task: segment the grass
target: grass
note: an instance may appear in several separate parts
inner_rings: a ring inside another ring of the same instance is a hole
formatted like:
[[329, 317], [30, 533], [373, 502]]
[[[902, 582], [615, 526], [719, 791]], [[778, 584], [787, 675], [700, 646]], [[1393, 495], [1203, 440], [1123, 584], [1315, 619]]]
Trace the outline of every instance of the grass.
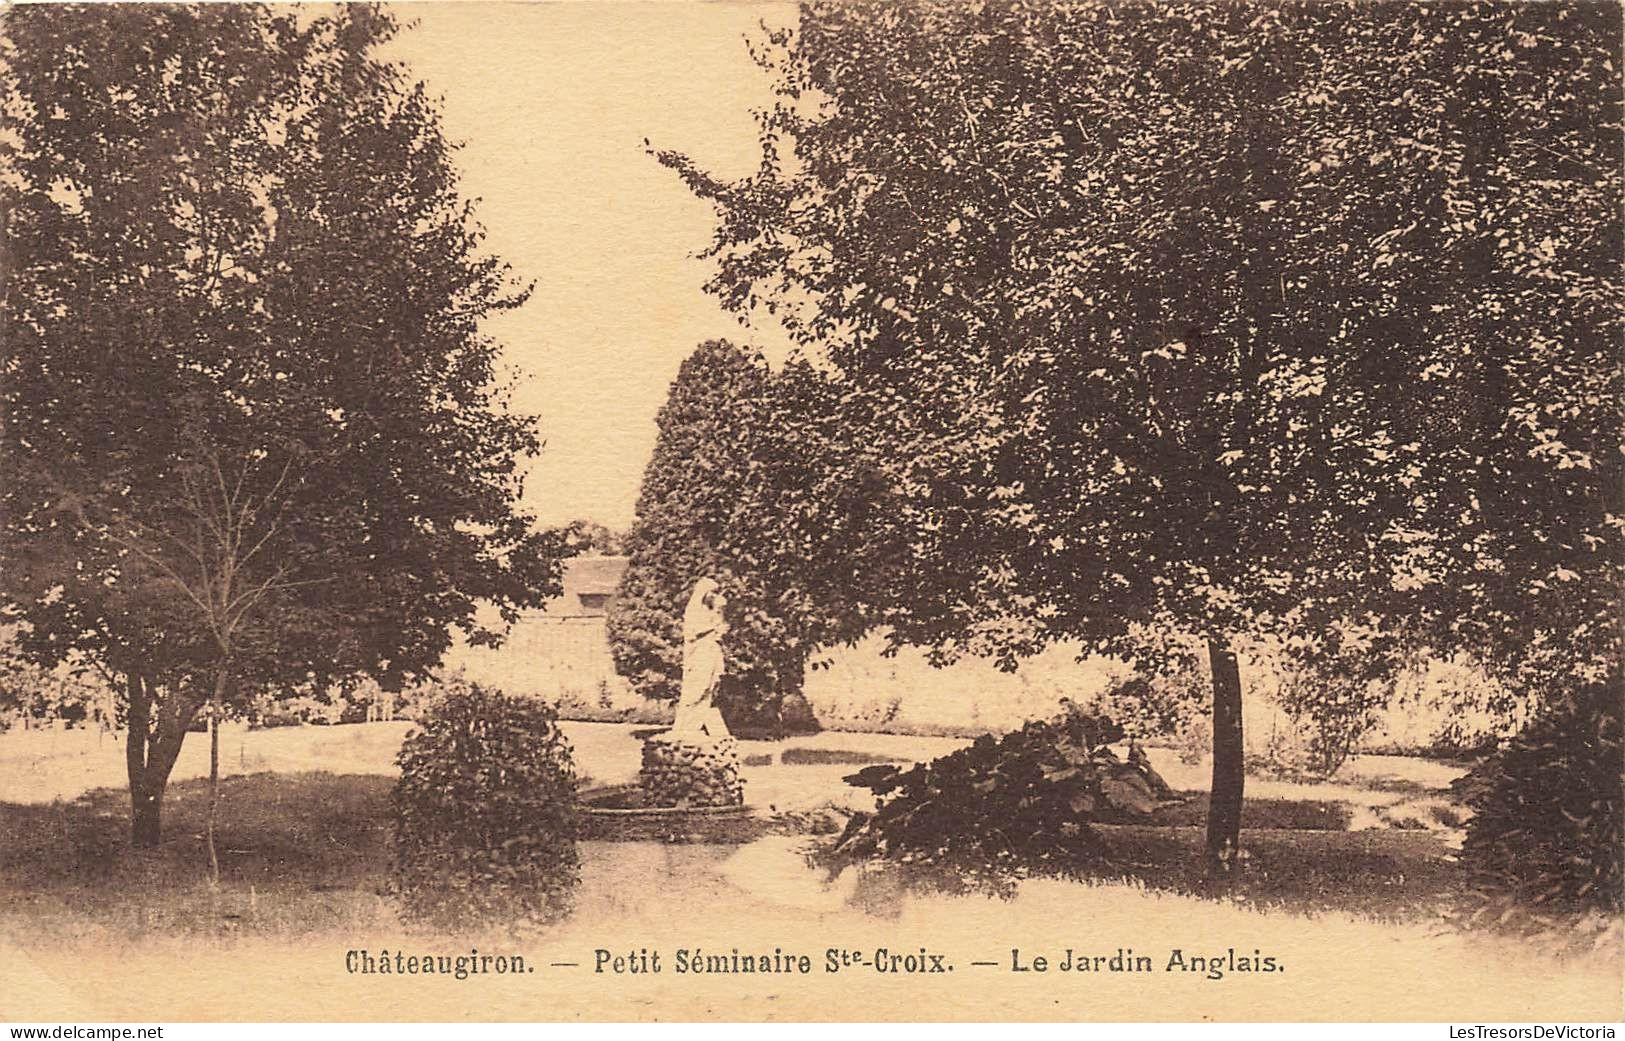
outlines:
[[[379, 774], [257, 773], [223, 779], [219, 840], [223, 884], [216, 891], [207, 884], [203, 833], [207, 782], [189, 779], [172, 786], [165, 800], [164, 840], [156, 850], [134, 851], [127, 844], [128, 803], [124, 792], [101, 788], [73, 801], [42, 805], [0, 804], [0, 933], [41, 939], [253, 934], [285, 938], [334, 930], [372, 931], [397, 927], [387, 894], [390, 778]], [[1321, 808], [1257, 799], [1248, 806], [1253, 817], [1272, 826], [1247, 831], [1248, 869], [1243, 886], [1227, 897], [1248, 905], [1308, 913], [1339, 911], [1386, 918], [1422, 918], [1457, 882], [1438, 836], [1427, 832], [1350, 833], [1302, 830]], [[1210, 897], [1200, 874], [1201, 829], [1177, 819], [1163, 825], [1100, 826], [1113, 853], [1111, 863], [1091, 870], [1098, 882], [1126, 881], [1149, 890]], [[750, 834], [812, 830], [792, 813]], [[1200, 817], [1199, 800], [1178, 809], [1181, 816]], [[606, 843], [601, 855], [613, 857], [617, 843]]]
[[[12, 935], [301, 935], [320, 930], [395, 928], [387, 894], [389, 790], [404, 723], [383, 723], [228, 734], [223, 742], [222, 887], [213, 891], [204, 880], [205, 741], [190, 740], [165, 801], [165, 843], [142, 853], [127, 848], [128, 801], [119, 784], [120, 750], [114, 741], [64, 734], [0, 744], [0, 927]], [[1355, 760], [1339, 783], [1311, 785], [1250, 779], [1244, 814], [1249, 871], [1233, 898], [1247, 905], [1316, 914], [1338, 911], [1385, 918], [1427, 917], [1456, 881], [1441, 835], [1461, 821], [1446, 788], [1459, 771], [1433, 764], [1368, 758]], [[957, 747], [958, 741], [879, 734], [825, 733], [778, 745], [741, 741], [748, 799], [764, 817], [733, 840], [831, 831], [844, 810], [869, 808], [872, 797], [840, 780], [857, 765], [928, 759]], [[1198, 868], [1207, 797], [1200, 789], [1205, 771], [1153, 748], [1157, 768], [1189, 798], [1162, 811], [1152, 826], [1101, 827], [1113, 849], [1112, 862], [1091, 869], [1095, 879], [1184, 896], [1209, 896]], [[630, 725], [566, 723], [578, 762], [606, 784], [634, 779], [641, 757]], [[618, 864], [635, 842], [606, 843], [593, 855]]]
[[1141, 825], [1100, 825], [1113, 862], [1088, 870], [1095, 881], [1131, 883], [1152, 891], [1207, 898], [1218, 897], [1248, 907], [1310, 915], [1340, 913], [1380, 921], [1433, 920], [1460, 893], [1461, 875], [1442, 840], [1435, 833], [1374, 831], [1358, 833], [1251, 827], [1243, 832], [1243, 871], [1234, 888], [1217, 894], [1201, 873], [1204, 832], [1194, 827], [1175, 828]]
[[[1353, 817], [1351, 806], [1339, 801], [1319, 799], [1299, 799], [1280, 797], [1254, 797], [1243, 800], [1242, 820], [1249, 829], [1346, 831]], [[1179, 792], [1184, 801], [1161, 808], [1152, 815], [1157, 825], [1198, 827], [1205, 826], [1210, 795], [1205, 791]]]
[[860, 766], [900, 762], [899, 758], [866, 752], [841, 749], [791, 747], [784, 750], [780, 757], [782, 763], [788, 765], [845, 765]]
[[[1126, 888], [1176, 899], [1196, 899], [1190, 914], [1201, 918], [1203, 905], [1222, 905], [1309, 918], [1331, 915], [1381, 923], [1437, 923], [1461, 895], [1462, 875], [1437, 834], [1415, 831], [1353, 833], [1294, 829], [1248, 829], [1243, 832], [1243, 870], [1237, 881], [1220, 889], [1202, 873], [1204, 836], [1201, 828], [1150, 825], [1094, 825], [1104, 845], [1103, 857], [1095, 862], [1035, 864], [1029, 877], [1094, 888]], [[935, 865], [878, 861], [863, 865], [870, 891], [902, 893], [945, 893], [980, 892], [1009, 898], [1023, 889], [986, 874], [968, 874]], [[813, 863], [839, 871], [846, 862], [816, 851]]]
[[270, 937], [295, 936], [318, 929], [373, 929], [394, 919], [381, 890], [387, 876], [389, 779], [381, 776], [304, 773], [285, 775], [264, 773], [223, 779], [219, 836], [222, 885], [215, 891], [207, 883], [203, 833], [207, 802], [207, 782], [191, 780], [172, 785], [164, 801], [164, 841], [153, 850], [132, 850], [128, 844], [128, 800], [125, 793], [102, 788], [72, 802], [40, 806], [0, 802], [0, 934], [54, 943], [68, 937], [228, 934], [245, 930]]
[[[535, 975], [452, 982], [422, 978], [406, 991], [398, 980], [344, 974], [346, 949], [403, 946], [393, 922], [361, 912], [341, 919], [322, 912], [315, 894], [289, 894], [290, 906], [272, 910], [261, 892], [261, 922], [275, 914], [285, 931], [275, 936], [213, 922], [196, 907], [178, 935], [154, 929], [127, 941], [98, 928], [94, 904], [50, 925], [3, 923], [24, 951], [12, 954], [2, 1010], [12, 1021], [78, 1021], [363, 1020], [591, 1020], [636, 1018], [831, 1019], [1192, 1020], [1217, 1016], [1250, 1020], [1365, 1019], [1483, 1021], [1611, 1021], [1621, 1014], [1617, 953], [1559, 962], [1531, 949], [1454, 933], [1428, 921], [1382, 921], [1333, 909], [1310, 916], [1260, 908], [1252, 899], [1199, 899], [1139, 882], [1028, 880], [1011, 900], [904, 892], [878, 873], [850, 871], [828, 886], [804, 862], [797, 839], [770, 838], [741, 847], [643, 842], [583, 845], [583, 877], [574, 917], [519, 943], [482, 938], [414, 938], [406, 949], [417, 951], [518, 951], [541, 965]], [[831, 943], [866, 951], [931, 946], [961, 967], [951, 978], [892, 978], [864, 970], [830, 978], [745, 980], [728, 975], [614, 978], [546, 967], [554, 959], [592, 963], [593, 949], [689, 949], [805, 952], [819, 963]], [[990, 959], [1007, 968], [1013, 947], [1058, 959], [1067, 948], [1108, 955], [1123, 946], [1156, 959], [1156, 974], [1068, 977], [970, 969], [971, 959]], [[355, 866], [383, 852], [376, 835], [357, 834], [347, 844], [342, 825], [359, 817], [304, 805], [322, 823], [310, 829], [292, 823], [287, 798], [322, 800], [354, 777], [262, 779], [285, 788], [279, 826], [287, 835], [328, 835], [352, 849], [334, 864]], [[1284, 976], [1228, 975], [1223, 979], [1161, 971], [1171, 949], [1222, 957], [1228, 948], [1269, 953], [1288, 967]], [[174, 832], [158, 860], [186, 878], [200, 878], [196, 840]], [[160, 879], [156, 891], [196, 902], [204, 893], [198, 884], [170, 885]], [[1329, 842], [1376, 838], [1373, 855], [1414, 836], [1339, 836]], [[364, 873], [345, 877], [353, 900], [372, 900]], [[61, 820], [42, 852], [64, 851]], [[253, 779], [236, 794], [276, 796]], [[1273, 855], [1262, 846], [1251, 866], [1273, 869]], [[74, 871], [57, 869], [52, 885], [67, 886]], [[273, 858], [277, 843], [266, 842], [256, 857]], [[228, 875], [225, 888], [240, 895], [242, 882]], [[306, 869], [335, 854], [302, 859]]]
[[[853, 869], [826, 881], [804, 859], [810, 836], [770, 835], [744, 845], [585, 841], [575, 915], [521, 946], [472, 937], [414, 939], [434, 950], [520, 950], [536, 960], [590, 958], [594, 947], [796, 948], [820, 957], [829, 942], [869, 949], [927, 943], [964, 963], [975, 957], [1008, 959], [1011, 946], [1057, 955], [1068, 947], [1108, 954], [1121, 945], [1163, 958], [1174, 946], [1209, 953], [1262, 948], [1291, 966], [1284, 978], [1103, 977], [1073, 982], [1005, 974], [957, 979], [981, 1018], [1142, 1018], [1152, 993], [1157, 1019], [1211, 1016], [1218, 987], [1252, 1019], [1338, 1018], [1334, 1008], [1303, 1004], [1305, 990], [1328, 994], [1373, 1018], [1484, 1020], [1615, 1019], [1620, 1013], [1617, 952], [1559, 962], [1537, 950], [1448, 931], [1435, 913], [1459, 882], [1440, 832], [1248, 829], [1244, 880], [1226, 895], [1207, 891], [1198, 870], [1202, 830], [1193, 824], [1100, 826], [1113, 856], [1086, 880], [1028, 879], [1009, 900], [913, 891], [884, 868]], [[737, 1018], [822, 1019], [831, 1015], [828, 986], [775, 987], [771, 999], [728, 978], [654, 977], [613, 993], [566, 971], [449, 987], [426, 983], [403, 1005], [397, 989], [341, 971], [346, 948], [400, 946], [404, 934], [384, 890], [389, 862], [387, 732], [336, 727], [305, 745], [250, 746], [246, 757], [331, 765], [226, 777], [221, 836], [223, 879], [218, 891], [207, 885], [202, 836], [207, 784], [197, 777], [177, 780], [165, 801], [165, 842], [150, 852], [127, 848], [128, 797], [113, 787], [54, 802], [0, 801], [0, 953], [11, 950], [18, 981], [2, 1010], [13, 1020], [324, 1019], [337, 1007], [360, 1019], [461, 1019], [475, 1000], [487, 1017], [527, 1020], [665, 1015], [701, 1018], [721, 1010]], [[968, 1014], [917, 988], [901, 1001], [891, 981], [870, 973], [839, 981], [842, 999], [878, 1018], [961, 1018]], [[623, 729], [579, 732], [578, 753], [593, 773], [636, 770]], [[1305, 824], [1330, 811], [1266, 792], [1247, 806], [1256, 823]], [[842, 766], [760, 767], [806, 784], [837, 784]], [[104, 981], [50, 992], [50, 980], [89, 980]]]

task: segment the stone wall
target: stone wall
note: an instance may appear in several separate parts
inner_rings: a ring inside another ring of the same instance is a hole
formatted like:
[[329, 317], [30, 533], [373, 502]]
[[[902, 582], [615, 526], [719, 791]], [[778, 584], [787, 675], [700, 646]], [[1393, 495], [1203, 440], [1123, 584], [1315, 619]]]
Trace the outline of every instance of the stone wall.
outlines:
[[735, 743], [731, 738], [701, 744], [657, 734], [644, 742], [640, 779], [649, 807], [702, 807], [743, 805], [744, 790]]

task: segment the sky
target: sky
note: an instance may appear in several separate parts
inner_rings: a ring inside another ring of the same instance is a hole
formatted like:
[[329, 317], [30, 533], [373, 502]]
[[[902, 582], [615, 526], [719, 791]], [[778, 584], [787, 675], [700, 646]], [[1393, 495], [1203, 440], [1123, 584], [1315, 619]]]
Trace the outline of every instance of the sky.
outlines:
[[752, 111], [771, 99], [770, 80], [749, 58], [744, 36], [759, 33], [758, 23], [787, 24], [795, 17], [790, 4], [584, 1], [552, 3], [418, 3], [399, 6], [403, 20], [416, 20], [391, 49], [442, 101], [447, 137], [465, 143], [458, 156], [465, 194], [477, 197], [490, 248], [537, 288], [527, 304], [487, 325], [519, 378], [515, 407], [538, 415], [545, 446], [527, 478], [525, 504], [547, 525], [588, 518], [620, 528], [630, 523], [642, 471], [654, 442], [654, 419], [681, 361], [701, 340], [722, 337], [775, 349], [783, 333], [743, 328], [701, 290], [712, 265], [693, 256], [710, 243], [714, 212], [644, 152], [644, 141], [686, 152], [714, 173], [737, 178], [759, 162]]

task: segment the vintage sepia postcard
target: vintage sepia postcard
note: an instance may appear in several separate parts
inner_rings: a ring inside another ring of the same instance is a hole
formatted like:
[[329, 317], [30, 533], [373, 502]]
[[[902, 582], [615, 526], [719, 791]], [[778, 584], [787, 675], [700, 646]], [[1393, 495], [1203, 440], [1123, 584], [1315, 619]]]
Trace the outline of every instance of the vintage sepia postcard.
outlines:
[[1621, 734], [1625, 457], [1622, 453], [1622, 7], [1613, 3], [1098, 0], [806, 0], [802, 2], [15, 3], [0, 21], [0, 1015], [16, 1024], [235, 1022], [988, 1021], [1548, 1023], [1553, 1037], [1613, 1037], [1622, 1008], [1625, 779]]

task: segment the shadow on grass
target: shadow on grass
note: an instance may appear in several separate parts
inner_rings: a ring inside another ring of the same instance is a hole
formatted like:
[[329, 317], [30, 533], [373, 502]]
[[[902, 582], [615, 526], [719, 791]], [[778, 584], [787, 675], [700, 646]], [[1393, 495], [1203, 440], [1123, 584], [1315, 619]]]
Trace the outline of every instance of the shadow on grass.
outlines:
[[[1437, 921], [1462, 891], [1463, 879], [1443, 840], [1435, 833], [1411, 831], [1318, 831], [1303, 829], [1247, 829], [1242, 834], [1243, 871], [1230, 885], [1214, 884], [1203, 875], [1204, 833], [1200, 827], [1141, 824], [1096, 824], [1102, 847], [1100, 858], [1085, 862], [1044, 859], [1028, 865], [1025, 877], [1055, 877], [1089, 885], [1126, 885], [1149, 892], [1229, 903], [1248, 908], [1311, 916], [1339, 913], [1382, 922]], [[909, 891], [983, 891], [1013, 897], [1020, 886], [1007, 875], [975, 864], [966, 869], [936, 863], [865, 861], [858, 879], [869, 894], [865, 904], [871, 911]], [[850, 864], [827, 847], [811, 854], [812, 863], [838, 872]]]
[[1357, 783], [1360, 787], [1371, 791], [1416, 796], [1435, 796], [1446, 793], [1448, 789], [1399, 776], [1378, 774], [1360, 777]]
[[893, 763], [902, 764], [907, 762], [906, 757], [878, 755], [866, 752], [838, 749], [792, 747], [784, 750], [780, 756], [780, 762], [785, 765], [853, 765], [858, 766]]
[[[1353, 809], [1346, 803], [1337, 801], [1278, 798], [1246, 798], [1244, 802], [1242, 818], [1248, 828], [1268, 829], [1345, 831], [1353, 818]], [[1166, 826], [1205, 826], [1210, 798], [1206, 791], [1188, 791], [1179, 793], [1182, 802], [1163, 806], [1153, 813], [1151, 823]]]
[[1383, 920], [1434, 918], [1462, 886], [1461, 874], [1442, 838], [1431, 832], [1371, 831], [1351, 832], [1272, 828], [1245, 829], [1242, 836], [1243, 872], [1231, 887], [1216, 887], [1203, 874], [1204, 833], [1201, 828], [1142, 825], [1100, 825], [1111, 856], [1111, 864], [1090, 865], [1083, 874], [1095, 881], [1126, 881], [1152, 890], [1230, 900], [1249, 905], [1308, 914], [1342, 912]]
[[172, 784], [164, 799], [162, 843], [152, 850], [131, 849], [128, 838], [129, 800], [123, 791], [99, 789], [71, 802], [41, 806], [0, 803], [0, 925], [19, 941], [108, 930], [127, 935], [226, 934], [250, 927], [255, 933], [296, 934], [322, 929], [370, 926], [393, 919], [381, 892], [389, 864], [389, 778], [375, 775], [260, 774], [223, 778], [217, 841], [222, 877], [219, 889], [209, 887], [204, 835], [208, 798], [205, 779]]
[[[390, 777], [317, 773], [240, 775], [223, 780], [219, 843], [223, 881], [217, 890], [208, 886], [204, 832], [208, 784], [202, 780], [175, 783], [165, 798], [163, 843], [155, 850], [135, 851], [128, 846], [129, 798], [121, 791], [101, 789], [72, 802], [44, 806], [0, 803], [0, 931], [22, 944], [141, 938], [229, 937], [238, 934], [287, 938], [339, 930], [361, 935], [391, 932], [399, 925], [383, 892], [390, 864]], [[1201, 877], [1202, 829], [1186, 824], [1099, 826], [1110, 860], [1059, 873], [1099, 883], [1123, 882], [1151, 890], [1234, 900], [1245, 905], [1301, 912], [1344, 911], [1387, 920], [1427, 916], [1460, 883], [1440, 836], [1429, 832], [1303, 830], [1302, 823], [1318, 811], [1311, 809], [1280, 809], [1273, 821], [1299, 820], [1298, 830], [1270, 828], [1245, 831], [1246, 872], [1233, 892], [1215, 893]], [[604, 884], [613, 893], [626, 884], [626, 846], [611, 842], [599, 850]], [[785, 819], [753, 824], [779, 834], [825, 830], [810, 821]], [[1269, 820], [1267, 809], [1248, 805], [1252, 820]]]

